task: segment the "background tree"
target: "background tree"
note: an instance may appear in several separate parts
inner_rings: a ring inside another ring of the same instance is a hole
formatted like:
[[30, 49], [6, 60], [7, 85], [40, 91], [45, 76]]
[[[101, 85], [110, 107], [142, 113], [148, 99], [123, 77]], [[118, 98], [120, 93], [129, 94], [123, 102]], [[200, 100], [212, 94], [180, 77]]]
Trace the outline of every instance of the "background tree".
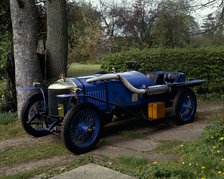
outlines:
[[152, 41], [151, 32], [154, 22], [154, 21], [157, 16], [157, 7], [158, 3], [155, 2], [157, 1], [151, 0], [150, 1], [144, 0], [135, 0], [132, 6], [132, 12], [128, 14], [130, 15], [124, 28], [126, 33], [130, 33], [134, 39], [135, 43], [137, 43], [139, 44], [141, 48], [150, 47], [152, 46]]
[[120, 37], [120, 35], [122, 35], [123, 28], [122, 30], [123, 25], [123, 21], [124, 13], [127, 13], [126, 8], [123, 3], [119, 5], [118, 5], [114, 2], [104, 2], [100, 0], [99, 10], [100, 14], [101, 26], [102, 31], [101, 38], [101, 48], [103, 53], [113, 52], [117, 51], [117, 46], [119, 46], [118, 49], [120, 47], [119, 42], [120, 41], [115, 39], [118, 37]]
[[201, 27], [202, 27], [202, 29], [204, 32], [203, 36], [205, 37], [206, 41], [207, 44], [210, 45], [208, 44], [213, 44], [215, 39], [214, 38], [216, 30], [216, 20], [213, 14], [212, 13], [210, 14], [205, 18], [203, 23]]
[[109, 42], [114, 45], [115, 49], [141, 48], [151, 47], [152, 43], [151, 32], [153, 24], [157, 14], [157, 7], [158, 3], [153, 0], [148, 1], [146, 0], [135, 0], [132, 4], [128, 4], [124, 2], [118, 5], [116, 4], [112, 4], [101, 3], [101, 7], [100, 12], [101, 12], [102, 24], [104, 25], [104, 29], [106, 29], [107, 35], [113, 37], [111, 42], [110, 40]]
[[224, 30], [224, 26], [222, 18], [220, 13], [214, 14], [210, 13], [212, 14], [208, 14], [208, 15], [204, 20], [202, 26], [201, 25], [202, 32], [200, 35], [203, 40], [201, 43], [202, 46], [209, 46], [213, 45], [217, 46], [218, 45], [222, 45], [224, 44], [223, 39], [224, 41], [224, 33], [223, 35]]
[[71, 2], [66, 6], [68, 6], [69, 38], [69, 63], [74, 62], [81, 62], [79, 61], [86, 62], [92, 62], [97, 58], [98, 50], [101, 48], [100, 43], [101, 34], [102, 34], [100, 23], [100, 13], [89, 4], [85, 3], [77, 3]]
[[58, 78], [62, 75], [66, 76], [67, 74], [67, 66], [68, 44], [68, 31], [67, 20], [66, 5], [66, 1], [64, 0], [47, 0], [47, 37], [46, 46], [47, 52], [46, 50], [47, 60], [47, 78], [49, 79], [53, 79]]
[[42, 79], [40, 71], [40, 64], [36, 54], [37, 40], [37, 34], [35, 2], [32, 0], [22, 0], [24, 1], [16, 0], [10, 0], [11, 18], [12, 22], [13, 34], [14, 56], [15, 60], [16, 85], [17, 91], [17, 105], [19, 117], [20, 119], [20, 113], [22, 106], [29, 96], [31, 92], [27, 91], [23, 91], [24, 88], [31, 86], [34, 81], [41, 81]]
[[[145, 0], [135, 0], [131, 5], [118, 8], [117, 10], [113, 10], [116, 14], [118, 17], [116, 22], [120, 32], [120, 37], [125, 37], [127, 41], [127, 44], [131, 45], [134, 47], [142, 48], [151, 47], [152, 45], [152, 39], [151, 35], [152, 35], [151, 31], [153, 26], [154, 21], [157, 16], [157, 8], [158, 4], [156, 1], [152, 0], [149, 1]], [[118, 38], [121, 39], [123, 38]]]
[[189, 2], [185, 1], [175, 1], [165, 0], [167, 1], [162, 1], [162, 2], [159, 6], [158, 11], [159, 11], [154, 27], [154, 45], [156, 46], [169, 47], [184, 47], [190, 44], [192, 32], [196, 30], [197, 28], [197, 24], [194, 20], [194, 19], [190, 14], [191, 12], [189, 8], [190, 6]]

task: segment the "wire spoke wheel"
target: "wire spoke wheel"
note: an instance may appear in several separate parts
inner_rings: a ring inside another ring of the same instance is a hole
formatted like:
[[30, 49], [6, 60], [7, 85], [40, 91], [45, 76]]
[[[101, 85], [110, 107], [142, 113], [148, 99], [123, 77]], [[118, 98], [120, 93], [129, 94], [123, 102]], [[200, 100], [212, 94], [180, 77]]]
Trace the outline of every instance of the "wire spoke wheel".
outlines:
[[43, 129], [44, 123], [44, 119], [41, 117], [40, 112], [43, 112], [43, 107], [44, 103], [43, 100], [38, 101], [34, 102], [34, 103], [31, 107], [28, 113], [28, 119], [27, 124], [28, 124], [34, 129], [38, 131], [44, 130]]
[[21, 118], [22, 125], [26, 132], [33, 136], [38, 137], [46, 135], [49, 133], [46, 129], [45, 126], [45, 118], [40, 114], [43, 113], [44, 113], [44, 101], [42, 95], [38, 95], [40, 94], [36, 95], [35, 95], [29, 98], [27, 102], [24, 106], [22, 110], [22, 120]]
[[62, 130], [62, 138], [67, 148], [71, 151], [75, 153], [84, 153], [89, 151], [89, 150], [93, 149], [99, 140], [101, 135], [102, 126], [101, 121], [101, 116], [98, 109], [93, 105], [89, 104], [81, 104], [74, 108], [69, 111], [66, 115], [63, 123]]
[[176, 95], [176, 96], [174, 100], [174, 105], [173, 110], [174, 108], [174, 113], [177, 119], [177, 122], [181, 124], [187, 123], [193, 121], [193, 118], [195, 114], [197, 106], [197, 103], [196, 98], [194, 92], [190, 89], [185, 89], [181, 91]]
[[77, 145], [81, 147], [84, 147], [89, 145], [94, 142], [95, 139], [97, 135], [98, 132], [99, 134], [99, 122], [98, 117], [95, 111], [90, 109], [80, 111], [76, 116], [76, 119], [72, 121], [71, 125], [70, 134], [73, 142]]

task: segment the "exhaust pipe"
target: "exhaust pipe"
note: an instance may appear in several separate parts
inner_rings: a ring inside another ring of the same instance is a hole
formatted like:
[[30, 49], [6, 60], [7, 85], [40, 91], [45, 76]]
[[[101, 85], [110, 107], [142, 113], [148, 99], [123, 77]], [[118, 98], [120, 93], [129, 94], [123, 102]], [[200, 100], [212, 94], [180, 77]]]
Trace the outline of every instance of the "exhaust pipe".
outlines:
[[106, 74], [101, 76], [96, 77], [98, 76], [91, 78], [87, 79], [86, 82], [89, 83], [98, 81], [103, 80], [118, 79], [118, 75], [116, 74]]
[[136, 88], [126, 80], [123, 76], [119, 75], [118, 74], [118, 79], [132, 92], [134, 93], [141, 94], [154, 95], [166, 93], [170, 91], [171, 89], [169, 85], [158, 85], [150, 86], [144, 89], [138, 89]]
[[131, 84], [122, 76], [118, 74], [106, 74], [98, 77], [94, 77], [86, 80], [87, 83], [95, 82], [97, 81], [104, 80], [117, 79], [121, 81], [124, 85], [127, 88], [132, 92], [138, 94], [143, 94], [152, 95], [163, 94], [169, 92], [171, 89], [169, 85], [157, 85], [146, 87], [148, 88], [140, 89], [136, 88]]

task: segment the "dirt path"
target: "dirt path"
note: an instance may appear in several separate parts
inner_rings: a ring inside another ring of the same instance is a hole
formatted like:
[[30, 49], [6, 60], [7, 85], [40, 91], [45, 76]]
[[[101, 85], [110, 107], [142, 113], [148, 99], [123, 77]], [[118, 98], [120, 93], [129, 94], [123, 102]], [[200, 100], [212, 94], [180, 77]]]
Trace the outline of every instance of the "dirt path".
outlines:
[[[168, 120], [164, 120], [157, 122], [152, 123], [141, 121], [135, 119], [127, 121], [123, 121], [109, 125], [110, 126], [105, 127], [104, 134], [102, 140], [99, 144], [95, 150], [85, 155], [94, 155], [105, 156], [110, 158], [114, 158], [119, 157], [125, 155], [138, 155], [143, 156], [148, 158], [152, 161], [161, 161], [175, 159], [175, 156], [170, 155], [162, 153], [155, 153], [153, 150], [163, 141], [173, 140], [184, 141], [195, 139], [199, 137], [208, 123], [210, 116], [216, 113], [220, 113], [224, 108], [222, 102], [204, 102], [198, 104], [198, 111], [196, 117], [195, 122], [186, 125], [178, 126], [173, 123], [173, 121]], [[15, 173], [20, 172], [31, 170], [35, 168], [47, 166], [54, 166], [60, 163], [61, 164], [65, 163], [77, 157], [73, 154], [59, 157], [54, 157], [44, 160], [35, 161], [21, 164], [10, 167], [0, 167], [0, 176], [10, 175]], [[36, 143], [36, 144], [48, 141], [53, 142], [57, 142], [61, 139], [57, 136], [53, 135], [48, 135], [50, 136], [39, 138], [35, 138], [28, 136], [21, 138], [17, 138], [9, 140], [0, 141], [0, 152], [3, 152], [9, 148], [24, 145]], [[140, 133], [144, 137], [141, 139], [137, 137]], [[126, 133], [132, 136], [125, 135]]]
[[35, 138], [31, 136], [27, 136], [29, 135], [26, 136], [22, 138], [18, 138], [6, 140], [0, 142], [0, 151], [4, 150], [11, 147], [15, 147], [20, 145], [24, 145], [36, 143], [38, 144], [39, 143], [44, 143], [44, 142], [49, 140], [50, 141], [54, 141], [58, 140], [58, 137], [53, 136], [55, 135], [50, 135], [45, 137], [39, 138]]
[[48, 159], [44, 159], [36, 161], [31, 161], [27, 163], [23, 163], [19, 165], [15, 165], [10, 167], [2, 167], [0, 170], [0, 176], [8, 175], [12, 175], [18, 173], [18, 172], [22, 172], [32, 170], [40, 167], [57, 166], [58, 164], [63, 165], [61, 164], [65, 164], [70, 161], [74, 159], [75, 157], [75, 156], [71, 154], [71, 155], [62, 156], [58, 157], [53, 157]]
[[[160, 121], [156, 121], [152, 123], [137, 120], [132, 120], [124, 122], [123, 121], [118, 124], [113, 124], [105, 129], [106, 133], [103, 139], [107, 145], [106, 151], [100, 148], [93, 152], [106, 155], [109, 157], [116, 157], [124, 155], [143, 155], [147, 157], [153, 161], [161, 161], [173, 159], [176, 157], [174, 156], [168, 155], [160, 153], [160, 154], [156, 153], [153, 151], [161, 142], [166, 141], [188, 141], [200, 137], [204, 129], [208, 124], [212, 115], [222, 112], [224, 106], [222, 102], [204, 102], [198, 104], [198, 108], [197, 113], [195, 117], [195, 121], [191, 123], [184, 125], [176, 125], [174, 121], [165, 119]], [[137, 136], [141, 134], [140, 136], [145, 136], [141, 139], [136, 139], [135, 135]], [[132, 135], [131, 136], [121, 135], [121, 134], [126, 132]], [[112, 151], [108, 146], [115, 148]]]

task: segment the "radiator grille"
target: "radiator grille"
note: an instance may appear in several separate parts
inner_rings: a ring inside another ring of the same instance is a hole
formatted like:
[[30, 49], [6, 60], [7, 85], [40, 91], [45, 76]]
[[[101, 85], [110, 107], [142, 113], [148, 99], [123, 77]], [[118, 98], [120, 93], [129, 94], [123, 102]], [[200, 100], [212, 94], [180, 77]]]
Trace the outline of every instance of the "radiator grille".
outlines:
[[48, 105], [49, 115], [58, 115], [58, 104], [62, 104], [66, 106], [68, 101], [65, 99], [61, 99], [57, 97], [57, 95], [62, 94], [68, 94], [71, 92], [67, 89], [48, 89]]

